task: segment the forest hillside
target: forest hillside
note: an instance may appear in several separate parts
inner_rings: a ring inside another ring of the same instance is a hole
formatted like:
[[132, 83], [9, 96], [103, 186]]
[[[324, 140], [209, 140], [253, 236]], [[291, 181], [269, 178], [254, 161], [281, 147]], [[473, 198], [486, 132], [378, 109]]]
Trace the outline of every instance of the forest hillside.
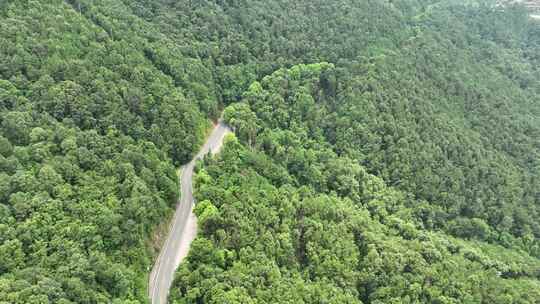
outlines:
[[148, 274], [157, 253], [150, 244], [157, 227], [168, 219], [180, 194], [176, 169], [197, 151], [213, 121], [221, 115], [236, 133], [227, 140], [221, 154], [199, 163], [195, 180], [199, 233], [178, 273], [170, 295], [170, 303], [539, 303], [540, 290], [540, 23], [521, 5], [498, 6], [495, 1], [251, 0], [46, 0], [0, 1], [0, 303], [147, 303]]

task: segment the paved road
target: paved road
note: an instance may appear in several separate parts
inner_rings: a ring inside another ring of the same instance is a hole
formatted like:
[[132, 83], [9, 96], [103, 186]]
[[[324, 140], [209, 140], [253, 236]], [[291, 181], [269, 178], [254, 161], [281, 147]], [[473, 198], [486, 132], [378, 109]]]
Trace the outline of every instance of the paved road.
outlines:
[[163, 304], [167, 303], [168, 292], [174, 278], [174, 274], [182, 259], [186, 257], [188, 253], [190, 244], [194, 240], [197, 230], [197, 225], [196, 218], [192, 211], [194, 201], [192, 193], [192, 179], [195, 162], [209, 152], [214, 153], [218, 152], [222, 144], [224, 136], [231, 131], [222, 121], [220, 121], [214, 128], [211, 134], [197, 155], [187, 164], [182, 167], [180, 180], [181, 192], [181, 198], [178, 204], [169, 233], [150, 275], [149, 288], [149, 294], [152, 304]]

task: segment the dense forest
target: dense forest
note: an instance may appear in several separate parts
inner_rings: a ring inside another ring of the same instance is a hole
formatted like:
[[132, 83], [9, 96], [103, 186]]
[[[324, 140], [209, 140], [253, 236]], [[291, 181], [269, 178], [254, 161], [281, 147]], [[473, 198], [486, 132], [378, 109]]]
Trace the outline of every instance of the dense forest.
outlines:
[[178, 274], [169, 299], [175, 303], [539, 303], [540, 296], [540, 22], [529, 18], [523, 6], [500, 7], [489, 1], [343, 0], [329, 1], [157, 0], [9, 0], [0, 2], [0, 303], [147, 303], [147, 276], [156, 253], [150, 243], [156, 227], [166, 220], [179, 196], [176, 167], [188, 161], [223, 108], [224, 119], [235, 129], [220, 155], [200, 163], [195, 181], [200, 232]]
[[208, 160], [197, 176], [199, 202], [195, 211], [199, 219], [201, 234], [194, 242], [187, 262], [181, 264], [172, 297], [173, 303], [535, 303], [540, 299], [539, 260], [517, 250], [506, 249], [475, 240], [464, 240], [424, 229], [417, 222], [414, 209], [407, 206], [407, 196], [385, 185], [381, 179], [368, 173], [349, 158], [337, 156], [328, 146], [306, 138], [297, 138], [282, 131], [266, 131], [261, 141], [270, 136], [283, 139], [274, 148], [296, 155], [306, 153], [323, 157], [324, 174], [322, 179], [331, 191], [323, 194], [312, 185], [300, 185], [299, 176], [275, 161], [284, 155], [270, 156], [243, 145], [235, 137], [231, 137], [218, 159]]
[[[497, 231], [480, 218], [468, 218], [464, 215], [442, 227], [429, 225], [450, 216], [441, 206], [431, 207], [429, 203], [385, 182], [383, 178], [374, 176], [351, 155], [334, 151], [337, 147], [315, 125], [330, 118], [324, 117], [325, 100], [334, 94], [328, 81], [336, 67], [325, 62], [280, 70], [251, 85], [242, 102], [225, 108], [224, 117], [236, 130], [238, 137], [231, 137], [218, 158], [206, 160], [200, 167], [196, 178], [198, 203], [195, 210], [201, 226], [201, 235], [194, 243], [187, 263], [182, 264], [176, 280], [177, 294], [172, 297], [174, 303], [362, 303], [536, 303], [540, 298], [540, 261], [534, 240], [522, 240], [510, 237], [512, 244], [503, 243], [498, 237]], [[287, 108], [287, 112], [276, 110], [268, 112], [263, 104], [270, 104], [272, 109]], [[309, 128], [300, 122], [312, 120]]]
[[[150, 24], [133, 15], [127, 7], [121, 6], [115, 1], [82, 3], [58, 1], [2, 1], [0, 17], [0, 303], [146, 303], [147, 268], [152, 264], [152, 254], [147, 243], [152, 231], [170, 212], [179, 195], [175, 165], [188, 160], [201, 141], [211, 117], [217, 114], [217, 98], [213, 97], [213, 84], [205, 82], [205, 74], [211, 73], [198, 58], [184, 56]], [[188, 70], [197, 76], [179, 71]]]
[[[234, 39], [251, 51], [235, 65], [252, 67], [256, 80], [240, 95], [231, 96], [234, 102], [224, 112], [225, 119], [235, 130], [239, 141], [217, 161], [208, 160], [198, 179], [198, 215], [204, 229], [177, 276], [174, 303], [255, 303], [413, 303], [537, 303], [540, 299], [539, 289], [540, 227], [538, 223], [540, 196], [540, 116], [539, 27], [520, 6], [505, 11], [488, 6], [468, 6], [436, 2], [431, 5], [345, 2], [289, 4], [278, 2], [267, 3], [210, 7], [209, 18], [228, 20], [236, 30], [223, 40]], [[283, 37], [273, 33], [285, 34], [284, 50], [273, 52]], [[260, 53], [256, 46], [269, 46], [270, 51]], [[311, 24], [305, 16], [317, 16]], [[363, 28], [365, 35], [352, 35]], [[340, 9], [348, 4], [347, 14]]]

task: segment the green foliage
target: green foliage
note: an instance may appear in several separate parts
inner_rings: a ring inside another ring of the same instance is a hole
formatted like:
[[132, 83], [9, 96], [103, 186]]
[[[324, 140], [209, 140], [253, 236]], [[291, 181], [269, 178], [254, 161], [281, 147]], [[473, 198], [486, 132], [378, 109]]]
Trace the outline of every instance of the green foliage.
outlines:
[[234, 104], [226, 108], [223, 113], [223, 119], [239, 134], [240, 138], [247, 141], [251, 143], [254, 139], [257, 133], [259, 128], [257, 122], [257, 118], [256, 114], [252, 111], [248, 105], [241, 103], [237, 103], [239, 104]]
[[[499, 11], [487, 6], [440, 5], [436, 8], [407, 2], [376, 9], [376, 4], [360, 1], [350, 5], [348, 15], [358, 18], [356, 25], [372, 36], [370, 40], [358, 35], [330, 44], [326, 39], [340, 36], [332, 30], [347, 28], [347, 16], [338, 16], [330, 24], [332, 5], [313, 4], [318, 10], [307, 13], [304, 1], [288, 5], [279, 1], [251, 2], [243, 6], [203, 4], [198, 12], [211, 11], [204, 18], [237, 21], [234, 37], [245, 45], [278, 43], [272, 35], [254, 34], [275, 31], [296, 37], [288, 42], [304, 47], [297, 59], [287, 44], [266, 55], [238, 60], [274, 66], [274, 74], [262, 73], [244, 92], [240, 101], [225, 108], [224, 117], [234, 129], [240, 142], [230, 142], [216, 160], [207, 160], [205, 182], [196, 184], [198, 200], [211, 199], [217, 215], [204, 225], [200, 235], [211, 249], [204, 255], [192, 252], [178, 273], [170, 299], [176, 303], [218, 303], [228, 291], [246, 296], [237, 302], [280, 303], [420, 303], [535, 303], [540, 300], [539, 279], [538, 173], [536, 160], [540, 154], [538, 108], [539, 76], [532, 53], [537, 33], [520, 10]], [[372, 27], [361, 24], [361, 8], [381, 21]], [[301, 20], [306, 13], [326, 26], [325, 30]], [[315, 47], [299, 34], [299, 28], [319, 39]], [[280, 25], [274, 11], [286, 11], [291, 18]], [[297, 63], [315, 61], [322, 63], [290, 65], [277, 57]], [[224, 265], [219, 253], [227, 252]], [[263, 16], [274, 19], [267, 25]], [[267, 9], [281, 4], [281, 10]], [[200, 41], [211, 40], [201, 34]]]
[[3, 1], [1, 6], [0, 45], [0, 303], [145, 303], [147, 297], [145, 275], [152, 262], [153, 254], [145, 243], [153, 230], [171, 210], [178, 197], [177, 178], [173, 164], [188, 161], [201, 142], [209, 123], [207, 117], [217, 116], [218, 99], [208, 70], [198, 58], [183, 54], [153, 26], [132, 14], [129, 8], [116, 1]]
[[196, 208], [195, 206], [194, 212], [197, 217], [198, 221], [201, 226], [205, 226], [205, 225], [209, 219], [218, 215], [218, 209], [208, 200], [204, 200], [204, 201], [197, 203]]
[[[270, 160], [260, 151], [255, 151], [230, 140], [217, 158], [207, 159], [202, 174], [206, 177], [196, 184], [197, 199], [212, 197], [212, 203], [206, 199], [197, 205], [195, 213], [200, 214], [211, 208], [213, 213], [211, 226], [204, 220], [202, 231], [193, 243], [189, 256], [179, 269], [170, 298], [173, 303], [293, 303], [535, 303], [540, 299], [539, 260], [519, 251], [479, 242], [457, 239], [440, 232], [427, 232], [419, 227], [405, 198], [382, 183], [380, 179], [367, 173], [353, 177], [359, 185], [378, 185], [362, 188], [353, 201], [350, 194], [342, 195], [321, 193], [312, 185], [294, 186], [299, 183], [295, 176], [286, 184], [272, 183], [272, 177], [258, 167], [260, 158]], [[329, 164], [340, 158], [328, 150]]]
[[200, 233], [177, 277], [170, 299], [177, 303], [530, 303], [539, 302], [540, 213], [540, 105], [540, 26], [528, 20], [522, 7], [497, 8], [492, 1], [366, 1], [280, 0], [264, 1], [33, 0], [0, 2], [0, 303], [146, 303], [146, 277], [153, 255], [146, 242], [154, 229], [172, 208], [179, 195], [174, 167], [189, 160], [200, 144], [211, 119], [216, 119], [225, 105], [223, 117], [235, 130], [236, 136], [228, 136], [221, 158], [208, 159], [195, 178]]
[[[512, 247], [520, 247], [534, 254], [527, 246], [520, 246], [528, 235], [533, 235], [533, 243], [538, 244], [540, 233], [538, 224], [534, 219], [538, 217], [538, 171], [522, 160], [539, 153], [538, 141], [529, 131], [535, 134], [540, 130], [535, 122], [528, 122], [525, 128], [519, 127], [529, 116], [514, 109], [515, 123], [507, 121], [506, 114], [496, 109], [486, 113], [486, 120], [479, 120], [463, 112], [457, 116], [460, 105], [439, 105], [408, 89], [416, 85], [419, 91], [434, 89], [427, 83], [414, 83], [414, 78], [407, 79], [411, 84], [399, 84], [399, 79], [366, 76], [364, 68], [355, 67], [347, 71], [325, 63], [296, 66], [290, 69], [281, 69], [246, 90], [242, 103], [229, 106], [225, 111], [233, 125], [242, 125], [238, 120], [257, 121], [259, 131], [247, 141], [244, 136], [240, 138], [268, 153], [299, 179], [300, 183], [313, 185], [319, 191], [332, 191], [357, 201], [363, 187], [357, 180], [368, 172], [379, 176], [389, 185], [410, 194], [418, 207], [413, 209], [419, 221], [427, 228], [442, 229], [460, 237], [475, 238]], [[519, 144], [509, 137], [505, 140], [507, 146], [499, 146], [499, 136], [508, 129], [514, 130], [514, 137], [524, 141], [526, 145]], [[328, 151], [318, 157], [317, 145], [325, 145], [342, 157], [331, 161], [327, 160]], [[396, 99], [380, 99], [369, 86], [384, 88], [387, 83], [394, 84], [388, 86], [384, 94], [396, 94]], [[397, 61], [388, 66], [385, 62], [375, 65], [379, 75], [399, 67]], [[340, 88], [338, 92], [329, 88], [328, 79], [342, 79], [333, 85]], [[511, 235], [512, 241], [501, 241], [503, 236]], [[512, 144], [519, 145], [520, 152], [512, 150]], [[496, 128], [492, 126], [494, 120], [500, 122]], [[442, 94], [440, 98], [457, 98]], [[539, 107], [530, 104], [533, 112]], [[272, 135], [267, 130], [279, 130]], [[241, 113], [252, 113], [248, 118]], [[368, 60], [365, 69], [371, 69]], [[526, 98], [518, 102], [528, 103]]]

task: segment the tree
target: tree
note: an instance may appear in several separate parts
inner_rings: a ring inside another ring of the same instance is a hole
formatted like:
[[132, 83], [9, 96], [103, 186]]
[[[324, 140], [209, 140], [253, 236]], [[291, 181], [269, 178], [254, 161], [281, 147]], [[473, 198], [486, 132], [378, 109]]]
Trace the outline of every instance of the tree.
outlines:
[[248, 104], [242, 103], [238, 103], [231, 105], [224, 110], [223, 117], [226, 122], [237, 132], [240, 138], [248, 141], [249, 145], [252, 146], [258, 131], [259, 127], [258, 128], [257, 118], [254, 112], [250, 108]]

